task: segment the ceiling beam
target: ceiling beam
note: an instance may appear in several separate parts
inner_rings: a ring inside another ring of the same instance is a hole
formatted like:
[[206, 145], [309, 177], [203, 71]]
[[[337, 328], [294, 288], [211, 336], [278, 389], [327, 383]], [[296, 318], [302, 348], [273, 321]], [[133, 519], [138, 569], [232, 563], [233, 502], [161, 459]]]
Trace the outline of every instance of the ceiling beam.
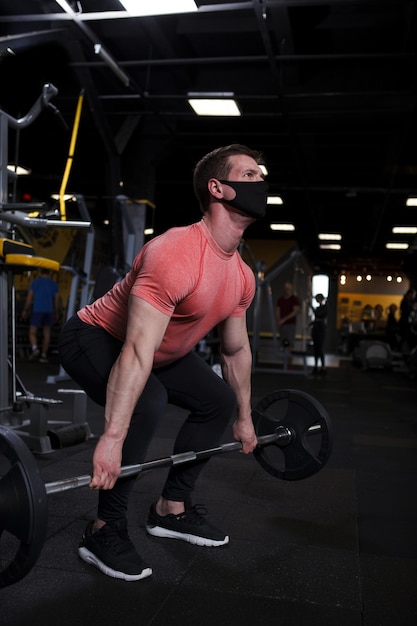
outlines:
[[[264, 0], [263, 5], [264, 9], [272, 9], [275, 7], [301, 7], [358, 5], [358, 0]], [[213, 13], [248, 10], [252, 10], [259, 0], [249, 0], [245, 2], [232, 2], [223, 4], [205, 5], [201, 5], [195, 15]], [[68, 13], [58, 13], [15, 15], [5, 15], [1, 17], [2, 22], [47, 21], [67, 21], [73, 19]], [[126, 11], [108, 11], [77, 13], [77, 17], [81, 22], [126, 19], [147, 19], [149, 18], [133, 17]], [[397, 6], [400, 4], [407, 5], [409, 0], [385, 0], [384, 5], [387, 6], [391, 4]], [[360, 5], [375, 5], [375, 0], [361, 0]]]

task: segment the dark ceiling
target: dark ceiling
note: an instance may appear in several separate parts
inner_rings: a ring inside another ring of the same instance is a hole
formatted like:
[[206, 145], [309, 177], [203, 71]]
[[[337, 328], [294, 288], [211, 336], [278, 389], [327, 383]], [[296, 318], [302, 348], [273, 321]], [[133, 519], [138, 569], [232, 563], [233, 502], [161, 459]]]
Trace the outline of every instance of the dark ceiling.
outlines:
[[[59, 111], [47, 110], [27, 128], [10, 136], [9, 157], [31, 168], [33, 174], [18, 185], [17, 194], [27, 191], [43, 201], [59, 190], [65, 168], [79, 95], [84, 97], [75, 153], [67, 190], [86, 196], [96, 220], [107, 213], [110, 200], [118, 193], [155, 202], [155, 231], [198, 219], [199, 213], [191, 183], [193, 166], [203, 154], [220, 145], [238, 142], [262, 150], [268, 164], [270, 192], [283, 197], [284, 205], [268, 208], [267, 218], [248, 229], [247, 238], [283, 238], [269, 229], [270, 221], [294, 222], [298, 244], [315, 266], [341, 268], [354, 265], [416, 273], [417, 236], [394, 236], [391, 231], [395, 225], [417, 225], [417, 207], [405, 207], [407, 196], [417, 196], [417, 33], [416, 2], [409, 0], [257, 0], [238, 2], [200, 0], [197, 13], [128, 19], [118, 0], [68, 0], [76, 13], [68, 16], [55, 0], [0, 0], [0, 108], [16, 118], [25, 115], [41, 92], [43, 83], [53, 83], [60, 93], [51, 101]], [[233, 92], [243, 115], [237, 118], [197, 117], [187, 102], [187, 92]], [[317, 236], [321, 231], [342, 233], [341, 252], [320, 250]], [[94, 52], [94, 44], [101, 44], [128, 78], [128, 86]], [[386, 251], [386, 241], [403, 241], [411, 245], [407, 251]], [[121, 191], [117, 183], [122, 178], [125, 184]]]

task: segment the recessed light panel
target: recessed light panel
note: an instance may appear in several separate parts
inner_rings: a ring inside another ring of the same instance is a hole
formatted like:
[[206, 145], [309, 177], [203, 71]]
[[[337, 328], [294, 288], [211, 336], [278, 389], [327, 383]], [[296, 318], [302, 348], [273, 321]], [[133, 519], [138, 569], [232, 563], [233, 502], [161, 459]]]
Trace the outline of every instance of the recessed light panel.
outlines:
[[133, 16], [146, 16], [190, 12], [197, 11], [197, 7], [194, 0], [119, 0], [129, 14]]

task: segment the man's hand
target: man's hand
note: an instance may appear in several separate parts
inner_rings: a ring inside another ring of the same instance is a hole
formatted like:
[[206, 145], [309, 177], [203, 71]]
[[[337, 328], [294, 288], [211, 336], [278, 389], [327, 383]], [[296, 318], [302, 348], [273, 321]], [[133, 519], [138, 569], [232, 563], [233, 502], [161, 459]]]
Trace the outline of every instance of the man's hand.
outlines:
[[252, 453], [257, 444], [257, 439], [252, 421], [248, 421], [236, 420], [233, 425], [233, 435], [236, 440], [242, 442], [242, 452], [246, 454]]
[[93, 474], [92, 479], [89, 485], [90, 489], [112, 489], [121, 471], [121, 463], [123, 442], [118, 442], [108, 437], [104, 434], [100, 438], [95, 449], [93, 457]]

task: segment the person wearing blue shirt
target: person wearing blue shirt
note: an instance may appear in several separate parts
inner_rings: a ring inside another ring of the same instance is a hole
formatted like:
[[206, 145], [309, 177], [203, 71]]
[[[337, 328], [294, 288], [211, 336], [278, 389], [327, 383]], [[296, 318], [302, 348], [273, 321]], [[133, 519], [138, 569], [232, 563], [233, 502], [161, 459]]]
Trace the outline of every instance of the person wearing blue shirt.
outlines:
[[[38, 360], [42, 363], [46, 364], [51, 335], [51, 329], [54, 324], [59, 318], [59, 308], [60, 304], [59, 289], [56, 281], [51, 278], [49, 270], [41, 268], [39, 277], [33, 280], [29, 287], [23, 312], [22, 313], [22, 319], [27, 319], [30, 307], [32, 306], [29, 331], [29, 339], [31, 346], [31, 351], [30, 360]], [[42, 346], [40, 351], [38, 345], [38, 329], [42, 327]]]

